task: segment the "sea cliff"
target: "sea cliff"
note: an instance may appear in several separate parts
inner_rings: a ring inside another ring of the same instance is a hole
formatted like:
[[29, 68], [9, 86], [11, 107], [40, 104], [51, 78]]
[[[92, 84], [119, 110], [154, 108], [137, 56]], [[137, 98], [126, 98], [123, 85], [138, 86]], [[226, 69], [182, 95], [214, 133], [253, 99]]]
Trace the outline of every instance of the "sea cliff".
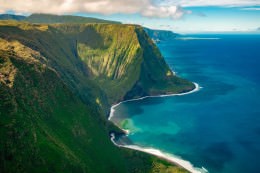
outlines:
[[0, 150], [1, 157], [0, 166], [1, 172], [52, 172], [145, 172], [182, 169], [157, 158], [135, 151], [131, 151], [124, 149], [119, 149], [112, 144], [109, 137], [110, 131], [117, 131], [119, 129], [106, 120], [112, 104], [126, 99], [135, 98], [151, 95], [177, 93], [188, 91], [194, 89], [194, 85], [190, 82], [174, 75], [164, 60], [158, 49], [145, 32], [142, 27], [134, 25], [110, 24], [34, 24], [26, 22], [7, 21], [0, 21], [0, 95], [1, 135]]

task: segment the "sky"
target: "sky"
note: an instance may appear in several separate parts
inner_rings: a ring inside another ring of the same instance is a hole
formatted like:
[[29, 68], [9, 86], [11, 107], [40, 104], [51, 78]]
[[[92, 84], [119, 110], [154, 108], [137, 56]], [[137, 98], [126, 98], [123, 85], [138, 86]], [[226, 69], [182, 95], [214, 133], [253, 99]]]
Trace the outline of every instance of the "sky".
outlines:
[[64, 14], [70, 14], [74, 15], [96, 17], [111, 20], [115, 20], [124, 23], [139, 24], [151, 28], [156, 29], [171, 30], [180, 33], [204, 33], [213, 32], [217, 33], [226, 32], [253, 32], [258, 30], [260, 33], [260, 0], [0, 0], [0, 13], [11, 13], [15, 14], [28, 15], [32, 13], [47, 13], [63, 15]]

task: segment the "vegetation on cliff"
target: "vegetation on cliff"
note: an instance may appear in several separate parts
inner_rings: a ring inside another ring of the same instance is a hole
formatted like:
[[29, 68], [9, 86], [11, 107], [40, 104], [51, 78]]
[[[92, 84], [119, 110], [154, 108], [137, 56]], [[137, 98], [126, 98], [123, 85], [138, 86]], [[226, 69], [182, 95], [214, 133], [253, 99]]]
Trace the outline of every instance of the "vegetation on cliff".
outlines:
[[109, 135], [110, 130], [117, 131], [119, 130], [107, 121], [106, 116], [112, 103], [128, 98], [139, 97], [145, 95], [183, 92], [194, 88], [193, 84], [173, 75], [156, 47], [140, 26], [115, 24], [32, 24], [24, 22], [0, 21], [0, 28], [0, 138], [0, 172], [121, 172], [167, 172], [183, 170], [157, 158], [140, 152], [117, 148], [110, 142]]

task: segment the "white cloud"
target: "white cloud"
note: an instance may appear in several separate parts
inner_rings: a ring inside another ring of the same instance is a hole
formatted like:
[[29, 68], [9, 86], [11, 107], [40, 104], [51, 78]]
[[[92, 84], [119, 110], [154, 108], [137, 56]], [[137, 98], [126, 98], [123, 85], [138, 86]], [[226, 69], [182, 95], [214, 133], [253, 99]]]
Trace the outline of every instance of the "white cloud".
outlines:
[[241, 10], [245, 10], [254, 11], [259, 11], [260, 9], [260, 8], [254, 7], [249, 7], [247, 8], [241, 8]]
[[177, 4], [183, 7], [188, 7], [205, 6], [214, 6], [231, 7], [235, 7], [252, 6], [260, 6], [260, 1], [258, 0], [155, 0], [156, 2], [160, 4], [167, 5]]
[[191, 11], [184, 10], [184, 9], [180, 7], [201, 6], [240, 6], [242, 10], [259, 10], [259, 7], [251, 7], [254, 6], [260, 6], [260, 0], [0, 0], [0, 14], [9, 11], [13, 11], [16, 13], [22, 13], [26, 14], [31, 13], [40, 13], [63, 14], [67, 14], [79, 12], [93, 13], [104, 14], [106, 15], [119, 13], [126, 14], [133, 14], [137, 13], [142, 15], [146, 17], [159, 18], [169, 18], [176, 19], [182, 17], [183, 15], [191, 13]]
[[154, 0], [0, 0], [0, 11], [9, 11], [11, 10], [17, 13], [45, 13], [60, 14], [80, 12], [107, 14], [123, 13], [124, 14], [133, 14], [138, 13], [142, 15], [148, 17], [167, 18], [179, 18], [185, 14], [190, 12], [184, 10], [176, 4], [170, 5], [165, 6], [161, 4], [155, 3]]
[[152, 6], [145, 7], [147, 8], [141, 12], [142, 15], [148, 17], [153, 17], [155, 16], [160, 18], [164, 18], [169, 17], [175, 19], [182, 17], [184, 14], [188, 14], [192, 12], [188, 11], [184, 11], [180, 6], [162, 6], [158, 7], [154, 6], [150, 5]]

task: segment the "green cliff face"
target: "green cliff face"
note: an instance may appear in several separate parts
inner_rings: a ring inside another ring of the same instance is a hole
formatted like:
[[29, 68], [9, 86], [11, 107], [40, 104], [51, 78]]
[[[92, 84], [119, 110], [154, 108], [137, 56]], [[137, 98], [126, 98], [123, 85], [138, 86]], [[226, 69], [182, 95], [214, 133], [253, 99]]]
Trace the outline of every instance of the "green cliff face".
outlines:
[[159, 50], [148, 36], [143, 29], [139, 27], [135, 30], [143, 53], [142, 54], [143, 61], [140, 67], [141, 71], [138, 81], [135, 82], [135, 86], [129, 91], [125, 97], [126, 98], [138, 97], [140, 96], [151, 95], [168, 94], [185, 92], [194, 89], [194, 85], [190, 82], [186, 80], [180, 78], [174, 75], [166, 63]]
[[55, 27], [67, 35], [68, 34], [77, 39], [77, 50], [79, 58], [83, 61], [87, 68], [91, 78], [96, 83], [97, 83], [106, 94], [108, 98], [109, 104], [114, 103], [124, 99], [129, 99], [149, 95], [153, 95], [175, 93], [183, 92], [191, 90], [194, 86], [189, 82], [173, 75], [173, 74], [164, 60], [158, 49], [141, 27], [133, 25], [128, 25], [90, 24], [88, 25], [56, 25]]
[[0, 148], [0, 172], [121, 172], [144, 172], [183, 171], [183, 170], [166, 162], [149, 155], [115, 147], [109, 139], [109, 130], [119, 130], [106, 120], [106, 116], [112, 103], [117, 102], [125, 98], [133, 98], [145, 95], [181, 92], [193, 89], [193, 84], [177, 77], [172, 74], [156, 47], [140, 26], [108, 24], [63, 24], [43, 25], [9, 21], [1, 21], [0, 26]]
[[[71, 92], [61, 79], [56, 71], [47, 65], [47, 59], [38, 52], [33, 50], [17, 41], [9, 41], [2, 39], [0, 41], [0, 53], [1, 61], [0, 72], [1, 76], [0, 95], [1, 100], [0, 105], [1, 134], [0, 151], [1, 158], [0, 167], [1, 172], [114, 172], [113, 169], [117, 172], [125, 172], [125, 166], [118, 150], [111, 143], [105, 127], [97, 117], [100, 116]], [[105, 147], [106, 149], [101, 151]]]

